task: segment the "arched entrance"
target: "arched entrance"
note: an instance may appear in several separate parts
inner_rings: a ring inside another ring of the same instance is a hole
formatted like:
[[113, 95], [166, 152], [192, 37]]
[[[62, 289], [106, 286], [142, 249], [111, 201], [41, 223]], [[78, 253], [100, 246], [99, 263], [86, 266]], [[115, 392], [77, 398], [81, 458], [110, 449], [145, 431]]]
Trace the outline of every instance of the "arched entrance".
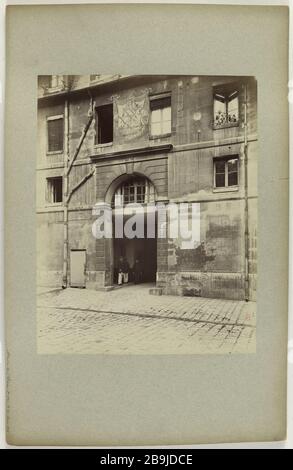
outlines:
[[[126, 227], [127, 222], [131, 222], [134, 213], [130, 205], [133, 204], [140, 205], [139, 221], [143, 222], [143, 232], [131, 238], [127, 237], [123, 229], [123, 236], [119, 238], [114, 235], [113, 242], [113, 280], [114, 284], [118, 283], [119, 262], [123, 259], [129, 265], [129, 282], [155, 282], [156, 278], [157, 263], [156, 213], [155, 208], [156, 192], [154, 186], [149, 179], [144, 176], [134, 174], [125, 178], [117, 185], [112, 193], [112, 198], [111, 202], [113, 211], [113, 234], [115, 234], [115, 224], [117, 221], [118, 212], [120, 215], [120, 223], [123, 216], [123, 227]], [[140, 274], [137, 277], [138, 265]]]

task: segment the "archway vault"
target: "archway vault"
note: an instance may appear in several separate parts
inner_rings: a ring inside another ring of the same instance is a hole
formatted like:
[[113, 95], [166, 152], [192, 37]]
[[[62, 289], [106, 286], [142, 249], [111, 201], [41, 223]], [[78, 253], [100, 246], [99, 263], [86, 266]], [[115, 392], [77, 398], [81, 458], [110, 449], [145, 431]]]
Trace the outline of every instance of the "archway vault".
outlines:
[[[147, 160], [127, 161], [99, 162], [96, 166], [96, 202], [102, 202], [111, 205], [116, 189], [131, 179], [136, 178], [146, 179], [154, 189], [154, 201], [168, 201], [168, 162], [165, 156], [161, 158], [154, 157]], [[142, 260], [145, 267], [145, 280], [155, 281], [157, 271], [157, 267], [161, 266], [163, 259], [165, 264], [165, 260], [167, 252], [161, 242], [158, 244], [157, 236], [154, 240], [145, 241], [145, 246], [142, 246], [143, 242], [139, 239], [130, 247], [131, 243], [127, 241], [122, 241], [120, 247], [118, 242], [114, 245], [114, 236], [110, 239], [96, 239], [96, 270], [104, 280], [102, 284], [106, 287], [115, 284], [117, 265], [117, 259], [120, 253], [131, 258], [131, 263], [136, 255], [143, 258], [144, 254], [150, 253]], [[162, 253], [161, 246], [164, 250]]]
[[117, 187], [122, 184], [126, 180], [135, 176], [148, 179], [154, 187], [158, 200], [168, 200], [168, 161], [166, 157], [154, 157], [149, 160], [116, 161], [106, 163], [101, 161], [96, 166], [96, 202], [105, 202], [110, 204], [114, 193]]
[[[105, 265], [108, 266], [109, 276], [112, 286], [118, 283], [119, 264], [122, 260], [129, 268], [127, 279], [131, 282], [137, 282], [137, 266], [139, 266], [139, 276], [140, 282], [155, 282], [156, 278], [157, 262], [156, 212], [154, 212], [152, 223], [149, 221], [149, 212], [147, 218], [147, 211], [142, 215], [143, 231], [143, 236], [139, 229], [137, 235], [129, 237], [123, 228], [123, 236], [115, 237], [116, 215], [116, 209], [113, 213], [113, 235], [112, 240], [107, 240], [107, 247], [105, 251], [106, 260]], [[120, 174], [111, 182], [106, 191], [105, 196], [105, 202], [118, 210], [123, 206], [126, 208], [129, 203], [139, 203], [144, 205], [156, 202], [156, 190], [154, 185], [150, 178], [140, 172], [134, 172]], [[131, 218], [132, 214], [126, 211], [123, 215], [123, 227]], [[149, 231], [146, 230], [147, 224], [153, 223], [153, 236], [149, 235]]]

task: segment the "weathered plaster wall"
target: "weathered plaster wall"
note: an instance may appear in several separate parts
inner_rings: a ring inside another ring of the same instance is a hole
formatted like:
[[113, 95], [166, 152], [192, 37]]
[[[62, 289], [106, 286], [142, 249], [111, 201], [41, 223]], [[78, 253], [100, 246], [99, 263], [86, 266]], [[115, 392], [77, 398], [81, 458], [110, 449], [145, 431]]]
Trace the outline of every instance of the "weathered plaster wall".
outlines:
[[[244, 265], [245, 261], [244, 254], [244, 200], [235, 200], [233, 201], [205, 202], [200, 203], [200, 241], [191, 249], [186, 249], [180, 236], [176, 238], [169, 238], [167, 248], [168, 252], [167, 265], [164, 270], [164, 274], [159, 273], [158, 284], [167, 293], [183, 295], [202, 295], [214, 298], [221, 291], [220, 296], [225, 298], [242, 298], [244, 294]], [[189, 222], [191, 227], [191, 216], [189, 216]]]
[[257, 299], [257, 199], [251, 199], [248, 201], [249, 223], [249, 238], [248, 255], [249, 277], [249, 299], [256, 301]]
[[[100, 146], [95, 145], [95, 119], [91, 125], [69, 179], [71, 189], [95, 166], [95, 174], [71, 197], [69, 217], [69, 248], [87, 249], [87, 287], [99, 287], [110, 285], [113, 259], [111, 241], [95, 240], [90, 232], [93, 219], [91, 209], [94, 204], [109, 198], [111, 185], [126, 175], [141, 174], [149, 178], [155, 186], [158, 200], [178, 202], [187, 201], [201, 203], [201, 245], [190, 251], [182, 249], [177, 239], [157, 240], [158, 285], [164, 286], [165, 292], [187, 295], [223, 296], [229, 298], [243, 298], [244, 288], [244, 88], [240, 86], [240, 126], [214, 130], [213, 125], [213, 86], [236, 79], [232, 77], [173, 77], [158, 79], [154, 77], [141, 77], [120, 83], [116, 82], [115, 87], [107, 85], [71, 95], [69, 104], [70, 152], [72, 156], [80, 138], [83, 126], [88, 122], [88, 112], [91, 93], [97, 106], [113, 102], [114, 116], [114, 136], [112, 145]], [[56, 206], [48, 205], [45, 200], [46, 177], [63, 175], [64, 152], [47, 155], [47, 117], [64, 113], [64, 95], [42, 102], [38, 116], [39, 133], [37, 159], [37, 206], [40, 223], [38, 233], [38, 265], [41, 278], [52, 284], [61, 284], [63, 256], [63, 212]], [[255, 299], [256, 277], [256, 251], [257, 207], [255, 198], [257, 194], [256, 91], [256, 82], [250, 78], [248, 88], [247, 119], [248, 161], [249, 231], [250, 235], [249, 250], [250, 296]], [[150, 140], [149, 115], [149, 94], [170, 92], [172, 97], [172, 136]], [[225, 155], [239, 155], [239, 189], [235, 191], [213, 191], [213, 159]], [[171, 152], [110, 157], [111, 152], [152, 147], [169, 143], [174, 146]], [[43, 244], [51, 248], [42, 251]]]
[[[241, 83], [241, 79], [233, 77], [204, 77], [198, 76], [188, 77], [170, 77], [158, 81], [155, 77], [141, 77], [115, 84], [115, 89], [109, 85], [98, 88], [91, 88], [90, 93], [86, 91], [71, 95], [69, 101], [70, 140], [70, 151], [73, 152], [78, 142], [83, 125], [87, 123], [90, 100], [90, 94], [93, 98], [96, 106], [113, 103], [114, 117], [114, 133], [112, 151], [154, 144], [153, 139], [150, 139], [149, 116], [149, 95], [167, 92], [171, 92], [172, 114], [172, 136], [154, 139], [155, 143], [162, 142], [171, 142], [175, 145], [185, 145], [200, 142], [219, 142], [224, 139], [231, 139], [244, 135], [244, 87], [239, 85], [239, 126], [214, 130], [213, 125], [213, 87], [220, 84], [232, 82]], [[48, 101], [43, 101], [39, 109], [40, 132], [39, 161], [43, 160], [46, 153], [46, 141], [45, 116], [64, 113], [65, 96], [57, 96]], [[248, 134], [253, 135], [256, 131], [256, 82], [251, 78], [248, 82], [248, 103], [247, 110]], [[86, 158], [91, 154], [102, 154], [109, 150], [106, 146], [95, 146], [94, 142], [95, 132], [95, 122], [93, 121], [78, 158], [81, 159]], [[54, 158], [46, 162], [55, 163]], [[58, 163], [63, 160], [57, 158]]]
[[[75, 249], [86, 250], [86, 287], [92, 287], [96, 280], [96, 246], [95, 239], [92, 234], [92, 225], [95, 219], [90, 210], [69, 211], [69, 235], [68, 239], [69, 245], [69, 250]], [[70, 271], [70, 255], [69, 257], [69, 273]]]
[[62, 283], [63, 255], [63, 212], [54, 212], [52, 213], [47, 213], [37, 214], [37, 221], [38, 225], [37, 236], [37, 284], [41, 286], [56, 286], [60, 287]]

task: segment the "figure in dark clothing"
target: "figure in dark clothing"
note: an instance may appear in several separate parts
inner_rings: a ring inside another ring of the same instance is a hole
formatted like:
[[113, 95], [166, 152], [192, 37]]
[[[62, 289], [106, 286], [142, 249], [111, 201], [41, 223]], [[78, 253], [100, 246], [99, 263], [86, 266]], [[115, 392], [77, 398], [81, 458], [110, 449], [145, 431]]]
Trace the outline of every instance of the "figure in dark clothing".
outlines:
[[134, 283], [137, 284], [141, 282], [142, 282], [142, 265], [141, 261], [137, 258], [136, 257], [135, 262], [133, 267]]
[[119, 258], [118, 267], [118, 285], [122, 285], [124, 283], [128, 283], [129, 269], [129, 265], [127, 261], [122, 256]]

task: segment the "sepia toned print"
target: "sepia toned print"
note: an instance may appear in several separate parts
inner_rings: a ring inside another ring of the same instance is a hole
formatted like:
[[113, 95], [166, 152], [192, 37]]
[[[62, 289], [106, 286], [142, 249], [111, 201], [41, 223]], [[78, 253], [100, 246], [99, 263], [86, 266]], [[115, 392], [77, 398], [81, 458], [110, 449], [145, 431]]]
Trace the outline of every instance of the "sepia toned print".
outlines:
[[257, 196], [257, 84], [254, 77], [208, 76], [117, 75], [39, 76], [38, 89], [37, 214], [37, 323], [38, 353], [43, 354], [73, 353], [90, 354], [157, 354], [254, 353], [256, 348]]

